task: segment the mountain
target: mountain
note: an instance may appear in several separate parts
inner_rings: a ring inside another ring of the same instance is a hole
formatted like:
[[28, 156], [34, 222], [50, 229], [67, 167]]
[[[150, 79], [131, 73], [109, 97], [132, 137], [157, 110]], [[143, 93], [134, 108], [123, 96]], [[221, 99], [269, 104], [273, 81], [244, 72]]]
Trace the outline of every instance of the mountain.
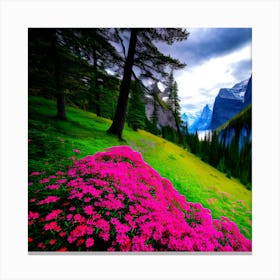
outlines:
[[200, 131], [201, 130], [205, 130], [209, 129], [212, 117], [212, 111], [209, 107], [208, 105], [209, 104], [205, 105], [200, 115], [195, 121], [189, 128], [189, 133], [195, 133], [196, 130]]
[[152, 120], [154, 109], [154, 100], [153, 95], [156, 99], [156, 103], [157, 121], [157, 127], [160, 129], [164, 127], [170, 127], [174, 129], [175, 130], [177, 130], [174, 116], [172, 112], [169, 108], [168, 106], [162, 98], [166, 96], [160, 90], [157, 85], [158, 84], [155, 84], [152, 90], [150, 95], [148, 95], [144, 96], [144, 100], [145, 106], [146, 115], [149, 121], [153, 121]]
[[201, 113], [199, 112], [193, 114], [188, 112], [189, 113], [184, 113], [181, 115], [181, 119], [183, 123], [183, 126], [185, 126], [189, 127], [200, 117]]
[[252, 98], [251, 81], [252, 78], [250, 78], [234, 85], [232, 88], [221, 88], [215, 100], [213, 108], [213, 113], [211, 123], [211, 129], [215, 129], [228, 121], [236, 115], [251, 103]]
[[252, 77], [250, 77], [246, 90], [244, 98], [244, 103], [243, 107], [245, 108], [252, 103]]

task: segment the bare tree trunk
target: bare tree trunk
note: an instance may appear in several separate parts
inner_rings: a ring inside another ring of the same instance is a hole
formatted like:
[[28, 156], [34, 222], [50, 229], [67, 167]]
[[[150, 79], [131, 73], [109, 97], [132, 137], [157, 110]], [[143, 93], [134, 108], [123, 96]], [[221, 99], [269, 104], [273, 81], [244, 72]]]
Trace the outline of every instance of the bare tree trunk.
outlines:
[[58, 51], [57, 44], [56, 29], [54, 29], [54, 31], [52, 35], [52, 48], [54, 64], [54, 71], [56, 88], [57, 104], [57, 118], [61, 120], [66, 120], [65, 99], [61, 84], [61, 62]]
[[93, 65], [95, 73], [94, 77], [95, 95], [95, 103], [96, 115], [99, 117], [101, 117], [101, 111], [100, 100], [99, 83], [97, 75], [97, 58], [96, 51], [97, 50], [93, 49], [93, 61], [94, 59]]
[[122, 132], [124, 127], [127, 108], [130, 85], [133, 65], [134, 61], [134, 56], [136, 47], [137, 37], [137, 29], [132, 28], [134, 29], [131, 29], [131, 33], [128, 52], [124, 68], [124, 73], [120, 88], [120, 92], [119, 96], [116, 110], [111, 127], [106, 132], [116, 135], [121, 139], [122, 139]]

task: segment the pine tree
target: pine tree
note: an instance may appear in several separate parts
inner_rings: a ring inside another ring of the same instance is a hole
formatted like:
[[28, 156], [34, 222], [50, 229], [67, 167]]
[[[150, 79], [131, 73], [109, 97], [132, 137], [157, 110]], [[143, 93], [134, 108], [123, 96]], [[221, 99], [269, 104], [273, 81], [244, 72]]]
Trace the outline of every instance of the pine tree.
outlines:
[[55, 96], [57, 100], [57, 118], [61, 120], [66, 120], [65, 97], [65, 93], [71, 82], [71, 88], [74, 88], [80, 81], [77, 77], [77, 72], [80, 76], [80, 69], [76, 69], [81, 65], [77, 62], [77, 58], [71, 49], [72, 42], [68, 44], [71, 32], [64, 29], [50, 28], [44, 29], [38, 28], [31, 28], [28, 33], [29, 53], [29, 87], [30, 93], [36, 92], [36, 94], [47, 96]]
[[81, 29], [73, 29], [72, 32], [74, 33], [80, 44], [79, 45], [77, 51], [81, 58], [87, 61], [91, 68], [89, 77], [91, 85], [91, 96], [90, 100], [94, 105], [94, 109], [97, 115], [97, 116], [101, 116], [101, 88], [104, 83], [105, 85], [106, 78], [105, 69], [108, 68], [113, 69], [117, 71], [119, 66], [122, 65], [123, 59], [112, 45], [111, 42], [116, 42], [117, 38], [114, 36], [115, 34], [112, 29], [104, 28], [94, 28], [92, 29], [85, 28]]
[[[128, 100], [131, 77], [133, 74], [135, 79], [147, 79], [157, 81], [168, 76], [167, 72], [168, 66], [174, 69], [181, 69], [186, 66], [178, 60], [170, 57], [161, 53], [156, 46], [154, 42], [164, 42], [170, 45], [177, 41], [186, 40], [189, 34], [186, 30], [173, 28], [161, 28], [139, 29], [133, 28], [129, 30], [130, 36], [128, 51], [127, 56], [126, 54], [123, 77], [121, 84], [119, 97], [115, 115], [111, 126], [108, 130], [108, 132], [116, 135], [120, 138], [122, 138], [122, 133], [124, 126]], [[133, 70], [133, 67], [138, 69], [139, 74], [138, 78]]]
[[178, 94], [178, 86], [176, 81], [174, 81], [173, 72], [172, 70], [171, 72], [168, 81], [168, 89], [169, 93], [168, 98], [168, 103], [171, 108], [171, 110], [173, 114], [175, 120], [179, 143], [182, 143], [182, 134], [180, 128], [181, 123], [180, 110], [181, 110], [180, 105], [180, 100]]
[[133, 128], [133, 130], [137, 131], [137, 129], [143, 129], [145, 126], [145, 119], [146, 115], [145, 110], [145, 105], [141, 97], [141, 88], [140, 84], [136, 82], [137, 83], [134, 83], [131, 89], [131, 96], [129, 100], [129, 104], [127, 118], [127, 122], [129, 126]]
[[217, 166], [219, 162], [219, 147], [218, 136], [215, 130], [214, 131], [212, 134], [210, 146], [209, 162], [212, 166], [217, 167]]

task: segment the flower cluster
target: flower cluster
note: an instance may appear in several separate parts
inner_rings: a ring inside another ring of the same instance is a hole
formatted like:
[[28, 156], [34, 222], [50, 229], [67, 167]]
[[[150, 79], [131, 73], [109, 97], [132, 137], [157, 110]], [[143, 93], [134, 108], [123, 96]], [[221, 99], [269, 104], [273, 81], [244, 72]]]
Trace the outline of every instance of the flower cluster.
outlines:
[[126, 146], [110, 148], [106, 150], [73, 162], [67, 172], [57, 171], [56, 176], [52, 175], [47, 178], [40, 173], [33, 172], [30, 177], [33, 184], [29, 184], [29, 250], [70, 251], [228, 251], [251, 251], [251, 241], [245, 238], [233, 222], [224, 217], [219, 220], [212, 219], [211, 212], [198, 203], [187, 202], [185, 197], [179, 194], [168, 180], [162, 177], [147, 164], [143, 160], [141, 154]]

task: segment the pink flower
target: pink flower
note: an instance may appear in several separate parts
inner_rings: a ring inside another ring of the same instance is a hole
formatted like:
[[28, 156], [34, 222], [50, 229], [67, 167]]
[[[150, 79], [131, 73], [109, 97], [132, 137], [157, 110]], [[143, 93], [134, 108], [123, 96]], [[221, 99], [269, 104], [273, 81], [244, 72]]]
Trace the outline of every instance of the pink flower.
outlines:
[[78, 237], [85, 235], [87, 231], [87, 226], [85, 225], [79, 225], [72, 231], [71, 231], [70, 235], [75, 238]]
[[47, 246], [42, 243], [44, 242], [39, 242], [37, 246], [39, 248], [44, 250], [46, 247]]
[[49, 178], [45, 178], [39, 181], [40, 184], [47, 183], [51, 180]]
[[79, 214], [75, 214], [74, 216], [74, 220], [79, 223], [84, 223], [86, 220], [84, 217]]
[[57, 222], [53, 221], [53, 222], [48, 223], [50, 224], [45, 224], [44, 228], [46, 231], [51, 230], [53, 230], [57, 232], [61, 231], [61, 229], [59, 225], [58, 226]]
[[58, 201], [60, 198], [56, 196], [49, 196], [43, 200], [40, 201], [36, 204], [38, 205], [47, 204]]
[[58, 217], [61, 212], [62, 214], [62, 210], [58, 209], [59, 210], [54, 210], [46, 216], [45, 220], [48, 221], [48, 220], [57, 219], [57, 217]]
[[60, 188], [60, 185], [49, 185], [44, 188], [48, 189], [56, 189]]
[[114, 247], [110, 247], [106, 250], [109, 252], [114, 252], [115, 250], [115, 248]]
[[93, 215], [95, 213], [94, 208], [90, 205], [86, 206], [85, 205], [84, 210], [85, 214], [89, 215]]
[[67, 221], [70, 221], [72, 219], [73, 215], [72, 214], [68, 214], [66, 217]]
[[40, 172], [33, 172], [29, 175], [33, 176], [37, 176], [41, 174]]
[[87, 233], [88, 235], [92, 235], [93, 233], [93, 227], [92, 226], [88, 226], [87, 229]]
[[85, 199], [84, 197], [84, 202], [88, 203], [89, 202], [92, 200], [91, 198], [87, 197]]
[[63, 252], [68, 251], [66, 247], [62, 247], [58, 250], [56, 251], [58, 252]]
[[83, 245], [82, 244], [86, 241], [82, 238], [81, 238], [77, 240], [76, 245], [77, 246]]
[[67, 180], [65, 179], [59, 179], [61, 180], [57, 180], [56, 183], [59, 184], [63, 184], [67, 182]]
[[94, 244], [94, 239], [92, 238], [88, 238], [86, 241], [85, 247], [86, 246], [88, 248], [93, 246]]
[[51, 239], [49, 242], [50, 245], [54, 245], [56, 243], [56, 239]]
[[80, 150], [76, 149], [73, 149], [73, 152], [79, 154], [80, 154]]
[[28, 220], [37, 219], [39, 218], [39, 214], [40, 213], [36, 212], [29, 211], [28, 218]]
[[[48, 191], [41, 188], [39, 193], [30, 188], [33, 203], [38, 199], [38, 212], [29, 211], [29, 225], [30, 235], [37, 241], [28, 245], [34, 247], [40, 239], [47, 243], [51, 235], [50, 243], [67, 242], [59, 251], [67, 250], [81, 249], [92, 250], [93, 246], [101, 247], [108, 251], [252, 251], [252, 242], [243, 236], [235, 223], [224, 217], [214, 221], [210, 210], [197, 203], [189, 202], [173, 188], [171, 182], [163, 178], [144, 161], [140, 153], [133, 151], [130, 147], [121, 146], [111, 148], [71, 163], [66, 173], [59, 171], [55, 174], [62, 177], [55, 184], [45, 187], [66, 185], [57, 192], [62, 196], [49, 196], [42, 200], [42, 195]], [[63, 200], [60, 209], [56, 209], [58, 204], [49, 204], [59, 200]], [[39, 249], [46, 248], [45, 243], [41, 242]], [[213, 199], [209, 199], [208, 203], [214, 203]], [[67, 209], [64, 215], [61, 209]], [[56, 242], [52, 241], [59, 236]]]

